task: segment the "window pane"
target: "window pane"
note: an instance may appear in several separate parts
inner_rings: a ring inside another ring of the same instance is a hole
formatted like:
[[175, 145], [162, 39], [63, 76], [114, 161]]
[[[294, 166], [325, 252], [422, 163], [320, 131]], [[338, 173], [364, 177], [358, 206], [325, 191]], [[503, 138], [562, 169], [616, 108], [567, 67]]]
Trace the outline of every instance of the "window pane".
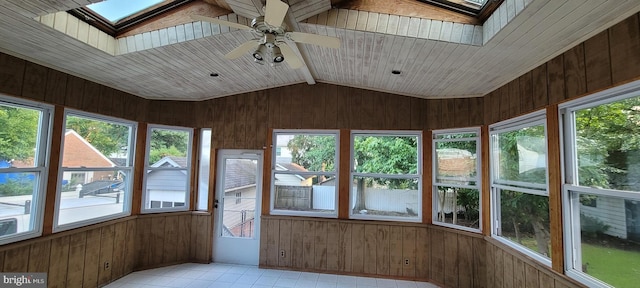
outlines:
[[332, 135], [287, 134], [276, 133], [276, 170], [303, 171], [311, 171], [336, 172], [336, 137]]
[[492, 155], [494, 166], [499, 167], [496, 172], [496, 177], [500, 180], [504, 180], [542, 184], [546, 184], [546, 145], [544, 125], [523, 128], [515, 131], [501, 133], [494, 136], [494, 151], [492, 151]]
[[38, 166], [37, 161], [38, 147], [39, 125], [43, 113], [37, 110], [0, 104], [0, 169], [12, 167], [17, 168], [34, 167]]
[[129, 179], [130, 172], [121, 170], [105, 171], [87, 170], [82, 172], [72, 171], [63, 171], [63, 177], [60, 198], [58, 221], [58, 225], [62, 225], [121, 213], [129, 206], [124, 204], [128, 201], [128, 193], [130, 193], [125, 179]]
[[500, 202], [498, 219], [500, 220], [500, 227], [498, 235], [506, 238], [524, 247], [545, 257], [549, 258], [551, 254], [550, 237], [549, 206], [548, 197], [505, 190], [499, 190], [499, 199]]
[[417, 218], [421, 206], [418, 187], [419, 182], [419, 178], [401, 179], [381, 178], [359, 177], [354, 177], [352, 193], [353, 214], [368, 215], [387, 217], [398, 217]]
[[479, 207], [480, 205], [480, 194], [477, 189], [473, 189], [450, 187], [446, 187], [438, 186], [434, 201], [436, 201], [438, 207], [436, 213], [437, 221], [457, 225], [479, 229], [480, 221]]
[[102, 167], [110, 167], [119, 166], [123, 167], [132, 166], [131, 157], [129, 157], [131, 144], [130, 142], [131, 126], [76, 116], [68, 115], [65, 126], [66, 131], [64, 141], [62, 167], [89, 167], [93, 168]]
[[[578, 239], [577, 248], [578, 253], [577, 257], [579, 266], [574, 268], [616, 287], [637, 287], [638, 271], [640, 264], [640, 201], [599, 195], [585, 194], [579, 194], [580, 201], [575, 205], [580, 217], [574, 220], [574, 225], [580, 225], [580, 235], [575, 235]], [[595, 205], [591, 206], [593, 201]]]
[[332, 213], [335, 211], [336, 189], [335, 177], [329, 177], [321, 175], [317, 176], [304, 176], [293, 174], [274, 173], [274, 185], [275, 189], [274, 194], [274, 209], [280, 210], [301, 211], [307, 211], [325, 213]]
[[35, 209], [36, 200], [36, 196], [38, 192], [38, 173], [33, 173], [18, 172], [14, 173], [0, 173], [0, 237], [8, 235], [30, 231], [34, 229], [34, 213], [38, 213]]
[[476, 145], [476, 141], [458, 141], [454, 142], [436, 142], [436, 153], [437, 157], [435, 160], [436, 163], [437, 183], [450, 183], [471, 185], [475, 185], [475, 179], [477, 176]]
[[[224, 226], [222, 230], [223, 236], [232, 237], [249, 238], [253, 238], [255, 231], [255, 225], [254, 225], [256, 201], [255, 197], [246, 197], [241, 199], [243, 200], [238, 203], [234, 193], [225, 193], [225, 197], [223, 199], [224, 209], [222, 217]], [[254, 193], [250, 196], [255, 196], [255, 191]]]
[[200, 151], [200, 155], [198, 181], [198, 191], [197, 210], [208, 210], [209, 188], [210, 159], [211, 139], [211, 129], [203, 129], [202, 133]]
[[636, 168], [640, 166], [640, 138], [636, 137], [640, 134], [640, 96], [598, 106], [592, 108], [575, 111], [576, 143], [578, 162], [578, 184], [584, 186], [633, 191], [640, 191], [640, 169]]
[[414, 175], [418, 174], [418, 136], [374, 136], [354, 135], [353, 152], [355, 172], [361, 173], [400, 174], [410, 174]]
[[[150, 147], [148, 164], [152, 167], [169, 167], [169, 165], [177, 164], [180, 167], [187, 167], [187, 155], [189, 146], [190, 136], [187, 131], [153, 128], [151, 131]], [[168, 163], [168, 160], [172, 161], [176, 163]]]
[[[185, 202], [187, 191], [188, 175], [187, 170], [164, 170], [154, 169], [148, 171], [146, 178], [146, 199], [145, 208], [160, 208], [173, 207], [171, 206], [166, 206], [164, 202]], [[155, 201], [162, 203], [161, 207], [154, 207], [150, 205]]]

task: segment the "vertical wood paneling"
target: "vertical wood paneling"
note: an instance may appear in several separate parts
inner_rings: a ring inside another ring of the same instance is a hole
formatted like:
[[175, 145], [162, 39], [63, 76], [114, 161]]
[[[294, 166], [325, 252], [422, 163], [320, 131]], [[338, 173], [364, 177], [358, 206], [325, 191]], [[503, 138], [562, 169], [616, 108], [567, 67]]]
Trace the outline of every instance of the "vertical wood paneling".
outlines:
[[285, 251], [285, 257], [281, 257], [279, 254], [278, 266], [291, 267], [291, 250], [292, 220], [279, 220], [279, 236], [278, 247], [279, 245], [278, 251]]
[[84, 89], [85, 83], [89, 82], [81, 78], [73, 76], [69, 76], [67, 79], [67, 89], [66, 98], [64, 102], [66, 106], [77, 109], [81, 109], [83, 101]]
[[416, 228], [416, 278], [421, 279], [429, 279], [430, 275], [430, 260], [431, 256], [430, 247], [430, 230], [426, 228]]
[[67, 287], [83, 287], [83, 281], [85, 265], [85, 258], [87, 234], [85, 231], [81, 233], [74, 234], [69, 237], [69, 245], [68, 268], [66, 271], [67, 275]]
[[246, 125], [247, 117], [248, 93], [243, 93], [245, 94], [240, 94], [234, 97], [227, 97], [230, 98], [235, 98], [236, 101], [234, 109], [235, 110], [234, 125], [232, 132], [232, 135], [234, 140], [233, 145], [229, 146], [230, 147], [247, 148], [248, 146], [246, 140]]
[[49, 241], [40, 241], [30, 245], [29, 257], [29, 261], [28, 272], [40, 272], [47, 273], [48, 271], [50, 258], [51, 242]]
[[290, 253], [292, 267], [299, 269], [304, 268], [304, 221], [300, 220], [295, 220], [295, 218], [292, 222], [292, 226], [291, 231], [292, 229], [291, 240], [291, 249]]
[[347, 129], [351, 126], [349, 120], [349, 116], [351, 112], [351, 103], [350, 99], [352, 96], [346, 93], [343, 93], [346, 88], [339, 86], [335, 86], [337, 101], [337, 121], [336, 126], [340, 129]]
[[165, 263], [176, 263], [178, 255], [177, 252], [178, 242], [179, 216], [167, 216], [165, 220], [164, 235], [164, 241], [162, 257], [163, 257], [162, 262]]
[[112, 261], [111, 274], [111, 279], [117, 279], [125, 275], [124, 271], [126, 260], [127, 226], [127, 222], [121, 222], [114, 225], [114, 233]]
[[[98, 265], [98, 287], [103, 286], [107, 284], [111, 281], [112, 275], [113, 260], [114, 238], [114, 225], [108, 225], [101, 228], [100, 251], [100, 255]], [[110, 263], [107, 267], [105, 263]]]
[[364, 261], [365, 247], [364, 243], [365, 239], [365, 224], [352, 224], [352, 242], [351, 246], [352, 250], [352, 272], [357, 273], [364, 273]]
[[444, 284], [450, 287], [459, 287], [458, 281], [459, 267], [458, 268], [459, 263], [458, 242], [458, 235], [454, 233], [450, 232], [444, 232], [444, 236], [445, 266], [445, 271]]
[[345, 272], [351, 272], [352, 270], [352, 225], [344, 222], [340, 222], [339, 226], [340, 232], [340, 237], [338, 249], [338, 255], [339, 259], [338, 270]]
[[496, 248], [495, 246], [491, 244], [487, 244], [486, 247], [486, 268], [487, 274], [486, 272], [487, 277], [486, 281], [487, 285], [486, 287], [496, 287], [495, 276], [495, 254]]
[[611, 63], [609, 41], [609, 34], [608, 30], [606, 30], [592, 37], [584, 42], [586, 83], [587, 92], [592, 92], [609, 86], [612, 84]]
[[514, 257], [508, 253], [503, 253], [503, 280], [503, 286], [506, 287], [515, 287], [514, 284], [514, 266], [513, 259]]
[[431, 270], [431, 277], [435, 282], [440, 284], [444, 284], [445, 270], [445, 256], [444, 234], [440, 231], [433, 231], [431, 234]]
[[22, 94], [23, 97], [41, 101], [45, 98], [47, 78], [48, 72], [49, 69], [45, 67], [31, 62], [27, 62], [25, 66], [25, 72], [23, 81]]
[[323, 90], [323, 95], [325, 108], [324, 115], [320, 123], [315, 123], [315, 127], [325, 127], [328, 129], [333, 129], [342, 128], [338, 126], [338, 113], [339, 109], [338, 96], [336, 92], [336, 85], [322, 84]]
[[635, 14], [610, 28], [609, 31], [611, 54], [611, 62], [612, 80], [614, 84], [630, 80], [640, 76], [640, 52], [640, 25], [639, 14]]
[[67, 85], [67, 74], [61, 72], [53, 69], [48, 69], [47, 82], [45, 92], [45, 100], [46, 102], [58, 105], [65, 105], [65, 96]]
[[532, 70], [532, 81], [533, 109], [538, 109], [548, 104], [547, 78], [546, 76], [547, 72], [547, 66], [548, 65], [544, 64]]
[[364, 263], [363, 272], [369, 274], [376, 274], [376, 259], [378, 251], [376, 249], [376, 244], [377, 240], [376, 237], [377, 233], [377, 229], [376, 225], [364, 224], [364, 242], [362, 242], [364, 247], [363, 256]]
[[530, 288], [536, 288], [541, 287], [539, 283], [539, 279], [538, 270], [533, 266], [529, 264], [525, 263], [525, 286], [523, 287]]
[[396, 276], [402, 276], [403, 260], [403, 255], [402, 250], [403, 248], [402, 243], [402, 239], [403, 235], [402, 226], [391, 225], [389, 231], [389, 275]]
[[565, 90], [564, 63], [564, 59], [563, 55], [560, 55], [547, 62], [547, 68], [548, 90], [549, 104], [556, 104], [565, 99], [566, 99]]
[[511, 117], [515, 116], [520, 115], [521, 111], [520, 110], [520, 100], [521, 98], [519, 94], [519, 79], [516, 79], [508, 83], [508, 92], [507, 90], [509, 101], [509, 107]]
[[315, 221], [304, 221], [303, 247], [303, 268], [310, 269], [314, 268], [315, 262]]
[[327, 262], [327, 223], [323, 221], [316, 221], [314, 225], [315, 227], [315, 261], [314, 268], [320, 270], [326, 270]]
[[521, 259], [517, 258], [516, 258], [514, 262], [513, 274], [514, 278], [513, 283], [515, 286], [513, 287], [525, 287], [525, 264]]
[[580, 44], [569, 50], [563, 54], [564, 62], [565, 79], [564, 80], [566, 88], [566, 98], [570, 99], [583, 94], [587, 92], [586, 81], [586, 77], [584, 45]]
[[151, 245], [149, 261], [149, 266], [155, 266], [163, 262], [164, 245], [166, 237], [165, 233], [165, 223], [166, 217], [153, 217], [151, 220], [151, 230], [150, 236], [152, 240], [153, 245]]
[[526, 73], [519, 78], [519, 90], [518, 94], [520, 99], [520, 110], [523, 114], [533, 110], [534, 105], [532, 82], [532, 71]]
[[29, 264], [29, 257], [30, 245], [25, 245], [20, 247], [6, 251], [4, 259], [4, 265], [3, 272], [23, 272], [28, 270]]
[[17, 96], [21, 95], [21, 91], [23, 86], [23, 81], [24, 73], [27, 61], [6, 54], [4, 53], [0, 53], [0, 93], [4, 93], [10, 95]]
[[502, 249], [494, 249], [494, 256], [493, 254], [494, 262], [494, 266], [493, 270], [494, 278], [494, 287], [498, 288], [503, 287], [507, 288], [504, 284], [504, 278], [503, 267], [504, 269], [503, 262], [503, 255], [504, 253]]
[[487, 273], [486, 258], [488, 257], [486, 254], [486, 250], [487, 242], [482, 238], [473, 238], [473, 262], [474, 270], [473, 268], [474, 280], [473, 287], [489, 287], [487, 284]]
[[[135, 243], [136, 243], [136, 251], [138, 256], [134, 267], [145, 267], [149, 266], [150, 260], [151, 248], [148, 244], [151, 240], [151, 218], [141, 218], [137, 220], [137, 224], [136, 233], [137, 235]], [[192, 254], [192, 258], [194, 258], [196, 254]], [[195, 248], [195, 245], [191, 245], [191, 247]]]
[[339, 248], [341, 244], [340, 237], [340, 230], [339, 223], [332, 221], [327, 223], [327, 232], [326, 267], [327, 271], [340, 271], [340, 263]]
[[98, 270], [100, 266], [101, 266], [99, 262], [100, 258], [101, 232], [101, 228], [96, 228], [86, 232], [86, 249], [84, 261], [84, 269], [83, 282], [82, 287], [97, 287], [98, 283]]
[[276, 220], [269, 220], [269, 228], [267, 232], [267, 265], [274, 267], [278, 266], [279, 258], [279, 250], [278, 252], [279, 245], [280, 225], [280, 221]]
[[134, 269], [136, 264], [139, 257], [139, 252], [136, 246], [137, 234], [136, 230], [137, 228], [137, 219], [127, 221], [126, 229], [126, 238], [124, 246], [125, 246], [125, 258], [123, 275], [131, 273]]
[[458, 257], [458, 266], [457, 270], [458, 274], [458, 287], [474, 287], [474, 280], [473, 282], [475, 276], [473, 267], [474, 265], [473, 259], [474, 257], [473, 242], [473, 238], [466, 236], [462, 235], [458, 235], [457, 251]]
[[404, 261], [409, 260], [409, 263], [403, 263], [403, 276], [411, 278], [415, 277], [416, 247], [416, 228], [414, 227], [405, 226], [403, 229], [403, 257]]
[[381, 275], [390, 275], [390, 227], [387, 225], [377, 225], [376, 246], [377, 255], [376, 256], [376, 274]]
[[69, 265], [69, 260], [70, 236], [65, 236], [52, 239], [51, 244], [50, 259], [55, 260], [49, 262], [48, 277], [48, 283], [49, 287], [63, 288], [67, 286], [67, 268]]
[[[268, 240], [268, 233], [271, 220], [269, 219], [261, 219], [260, 226], [260, 240], [259, 265], [262, 266], [267, 266], [268, 264], [268, 244], [267, 246]], [[214, 263], [215, 261], [216, 260], [214, 256]]]

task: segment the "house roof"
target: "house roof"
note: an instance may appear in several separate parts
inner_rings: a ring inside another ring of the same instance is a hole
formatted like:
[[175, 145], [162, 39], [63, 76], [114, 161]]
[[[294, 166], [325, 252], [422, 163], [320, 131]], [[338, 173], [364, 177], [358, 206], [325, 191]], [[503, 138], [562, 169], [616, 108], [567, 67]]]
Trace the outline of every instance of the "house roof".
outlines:
[[115, 164], [75, 131], [70, 129], [65, 132], [62, 165], [64, 167], [115, 167]]
[[225, 191], [230, 189], [248, 186], [256, 184], [256, 168], [257, 164], [253, 161], [244, 159], [227, 159], [226, 165], [225, 178]]
[[187, 166], [188, 162], [186, 157], [170, 156], [165, 156], [159, 160], [155, 163], [152, 164], [151, 167], [172, 167], [187, 168]]
[[[483, 96], [618, 22], [640, 11], [640, 1], [592, 1], [572, 0], [560, 1], [540, 0], [506, 1], [483, 23], [466, 23], [458, 17], [435, 13], [432, 6], [412, 0], [397, 0], [393, 6], [382, 9], [389, 1], [341, 1], [319, 0], [293, 1], [286, 17], [288, 30], [338, 37], [342, 43], [339, 49], [326, 48], [308, 44], [296, 44], [291, 47], [302, 56], [306, 65], [296, 71], [285, 64], [280, 66], [256, 65], [248, 54], [232, 61], [223, 56], [242, 43], [254, 38], [252, 32], [191, 20], [190, 15], [203, 15], [245, 25], [262, 12], [262, 1], [220, 0], [194, 1], [144, 27], [133, 29], [125, 36], [114, 38], [95, 29], [64, 11], [98, 0], [85, 1], [69, 0], [7, 0], [0, 2], [0, 49], [10, 54], [148, 99], [201, 100], [294, 84], [322, 82], [425, 98], [450, 98]], [[401, 7], [417, 12], [400, 14]], [[401, 71], [399, 75], [390, 74], [392, 70]], [[209, 77], [213, 73], [219, 74], [217, 78]]]

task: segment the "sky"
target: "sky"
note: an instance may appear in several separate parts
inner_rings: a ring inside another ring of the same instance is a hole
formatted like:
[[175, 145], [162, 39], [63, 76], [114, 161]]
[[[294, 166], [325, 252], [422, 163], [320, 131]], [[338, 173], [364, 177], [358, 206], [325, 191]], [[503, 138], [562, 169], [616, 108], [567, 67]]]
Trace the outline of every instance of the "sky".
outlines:
[[163, 2], [163, 0], [109, 0], [89, 5], [87, 7], [104, 17], [108, 20], [114, 23], [121, 19], [159, 3]]

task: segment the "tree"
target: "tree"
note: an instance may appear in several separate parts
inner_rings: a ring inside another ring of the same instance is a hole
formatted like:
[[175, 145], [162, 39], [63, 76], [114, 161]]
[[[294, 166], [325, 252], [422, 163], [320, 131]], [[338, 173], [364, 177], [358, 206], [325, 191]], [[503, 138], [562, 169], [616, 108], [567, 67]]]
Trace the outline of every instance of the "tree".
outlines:
[[0, 134], [0, 160], [4, 160], [8, 161], [15, 160], [27, 160], [33, 157], [35, 152], [38, 130], [38, 124], [40, 117], [40, 112], [36, 110], [6, 106], [0, 105]]
[[108, 157], [113, 154], [120, 152], [122, 148], [128, 147], [128, 145], [130, 130], [128, 126], [74, 116], [67, 116], [66, 129], [71, 129], [78, 133], [82, 137], [104, 155]]
[[335, 170], [335, 153], [336, 149], [335, 144], [335, 138], [332, 136], [327, 136], [295, 135], [287, 144], [287, 148], [292, 152], [292, 161], [311, 171], [331, 171]]
[[167, 156], [172, 156], [183, 157], [187, 156], [188, 148], [190, 144], [188, 140], [189, 138], [187, 133], [183, 131], [179, 131], [162, 129], [154, 129], [151, 134], [149, 162], [152, 164]]

